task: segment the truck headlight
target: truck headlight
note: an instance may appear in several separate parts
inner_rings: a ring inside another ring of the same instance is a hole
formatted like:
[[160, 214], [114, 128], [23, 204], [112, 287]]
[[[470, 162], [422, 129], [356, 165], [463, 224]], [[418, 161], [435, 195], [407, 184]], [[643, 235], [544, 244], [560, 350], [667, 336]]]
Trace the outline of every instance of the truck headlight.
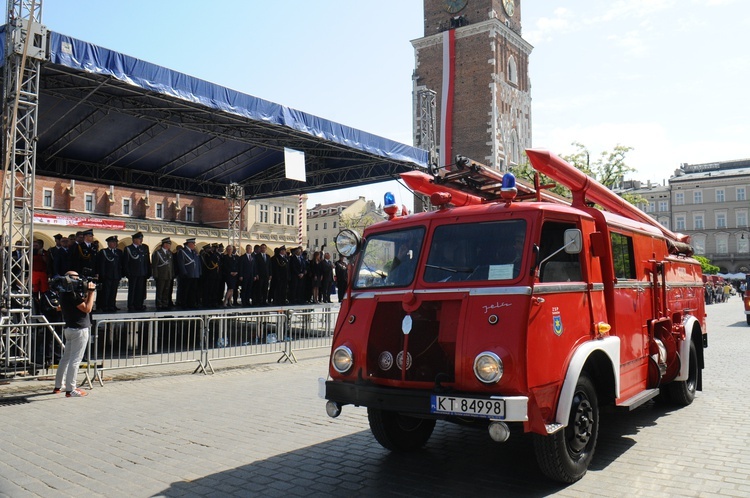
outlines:
[[353, 364], [353, 355], [351, 351], [348, 347], [344, 346], [340, 346], [334, 350], [331, 360], [331, 364], [336, 371], [343, 374], [350, 370]]
[[499, 356], [492, 352], [486, 351], [481, 353], [475, 358], [473, 370], [478, 380], [484, 383], [489, 384], [497, 383], [503, 375], [503, 363]]

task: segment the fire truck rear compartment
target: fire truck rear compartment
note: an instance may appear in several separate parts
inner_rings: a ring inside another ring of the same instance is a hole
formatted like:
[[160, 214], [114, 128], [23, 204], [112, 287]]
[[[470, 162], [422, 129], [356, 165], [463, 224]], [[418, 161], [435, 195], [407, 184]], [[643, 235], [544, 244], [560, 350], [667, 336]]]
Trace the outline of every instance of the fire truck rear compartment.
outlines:
[[[429, 382], [435, 384], [454, 382], [455, 348], [461, 301], [456, 300], [423, 302], [417, 310], [411, 314], [413, 325], [408, 337], [405, 381], [414, 382]], [[401, 302], [382, 302], [377, 305], [367, 348], [367, 370], [371, 379], [402, 380], [403, 351], [406, 337], [403, 333], [401, 325], [405, 314]]]

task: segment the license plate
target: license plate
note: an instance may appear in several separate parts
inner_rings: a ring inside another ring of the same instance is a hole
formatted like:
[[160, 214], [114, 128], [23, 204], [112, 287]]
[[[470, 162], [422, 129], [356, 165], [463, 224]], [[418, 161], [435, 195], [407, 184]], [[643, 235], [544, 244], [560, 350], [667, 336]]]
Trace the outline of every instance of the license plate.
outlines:
[[433, 395], [431, 398], [431, 412], [440, 414], [469, 416], [496, 419], [505, 419], [505, 400], [501, 399], [483, 399]]

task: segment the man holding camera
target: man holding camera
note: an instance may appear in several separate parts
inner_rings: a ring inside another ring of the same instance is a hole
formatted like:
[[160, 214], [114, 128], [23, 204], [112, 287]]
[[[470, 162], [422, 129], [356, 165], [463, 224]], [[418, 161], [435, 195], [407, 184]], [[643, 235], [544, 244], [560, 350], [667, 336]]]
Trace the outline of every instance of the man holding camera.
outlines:
[[91, 323], [90, 316], [94, 304], [95, 284], [90, 281], [83, 283], [76, 271], [68, 271], [65, 277], [70, 286], [59, 294], [60, 304], [65, 325], [63, 329], [65, 341], [65, 347], [56, 373], [54, 393], [60, 393], [64, 388], [67, 397], [83, 397], [88, 394], [84, 391], [76, 389], [78, 370], [89, 340]]

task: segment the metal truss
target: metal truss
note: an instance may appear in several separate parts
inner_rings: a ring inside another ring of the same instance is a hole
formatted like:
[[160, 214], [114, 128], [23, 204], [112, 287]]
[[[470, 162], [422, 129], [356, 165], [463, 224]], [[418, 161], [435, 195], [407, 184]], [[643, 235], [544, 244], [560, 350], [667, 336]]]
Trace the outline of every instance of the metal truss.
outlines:
[[[416, 146], [428, 151], [428, 164], [431, 168], [437, 165], [439, 161], [436, 146], [437, 142], [436, 101], [436, 92], [428, 89], [422, 89], [417, 92], [417, 112], [415, 144]], [[430, 207], [429, 197], [421, 194], [415, 194], [415, 211], [428, 211]]]
[[226, 187], [226, 195], [228, 207], [228, 238], [229, 245], [233, 245], [238, 252], [241, 239], [241, 217], [243, 209], [244, 193], [244, 188], [240, 185], [236, 183], [232, 183]]
[[21, 369], [30, 361], [32, 298], [31, 291], [34, 182], [36, 159], [37, 123], [41, 61], [46, 57], [46, 30], [41, 24], [42, 1], [8, 0], [5, 57], [3, 76], [3, 141], [2, 145], [3, 163], [2, 241], [2, 314], [0, 318], [3, 334], [0, 350], [0, 373], [4, 374]]

